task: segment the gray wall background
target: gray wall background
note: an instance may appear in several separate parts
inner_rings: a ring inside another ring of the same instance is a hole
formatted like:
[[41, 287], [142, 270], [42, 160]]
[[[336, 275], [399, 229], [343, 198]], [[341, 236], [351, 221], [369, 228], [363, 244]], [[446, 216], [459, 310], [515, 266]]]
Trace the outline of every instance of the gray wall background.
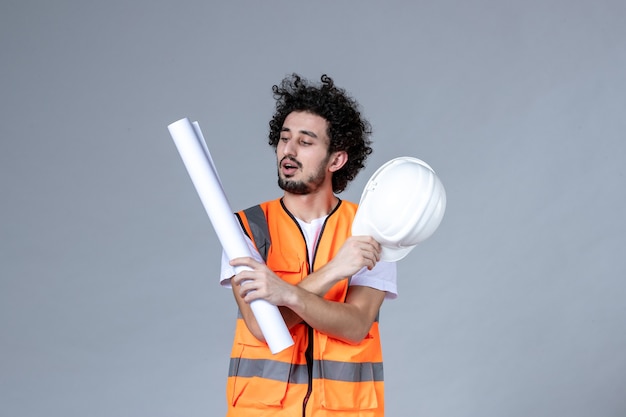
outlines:
[[626, 274], [625, 254], [626, 4], [622, 0], [566, 1], [300, 1], [81, 1], [3, 0], [0, 6], [0, 59], [0, 415], [5, 416], [215, 416], [226, 412], [224, 388], [236, 309], [230, 293], [217, 285], [220, 246], [167, 130], [167, 125], [185, 116], [200, 122], [234, 210], [277, 196], [273, 151], [266, 145], [267, 123], [274, 109], [270, 86], [294, 71], [314, 80], [326, 72], [358, 99], [374, 128], [375, 151], [365, 170], [341, 197], [357, 201], [368, 177], [385, 161], [405, 154], [432, 164], [447, 188], [449, 209], [437, 233], [400, 262], [400, 299], [385, 303], [381, 314], [386, 362], [387, 416], [622, 416], [626, 414]]

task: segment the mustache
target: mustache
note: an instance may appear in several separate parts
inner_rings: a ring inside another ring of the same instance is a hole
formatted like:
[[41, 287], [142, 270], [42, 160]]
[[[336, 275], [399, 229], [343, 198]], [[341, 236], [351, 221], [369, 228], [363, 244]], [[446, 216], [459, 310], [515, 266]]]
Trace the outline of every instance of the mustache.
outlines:
[[280, 165], [282, 166], [283, 162], [287, 160], [288, 161], [292, 162], [294, 164], [299, 168], [302, 168], [302, 164], [294, 158], [289, 156], [286, 156], [282, 158], [279, 164]]

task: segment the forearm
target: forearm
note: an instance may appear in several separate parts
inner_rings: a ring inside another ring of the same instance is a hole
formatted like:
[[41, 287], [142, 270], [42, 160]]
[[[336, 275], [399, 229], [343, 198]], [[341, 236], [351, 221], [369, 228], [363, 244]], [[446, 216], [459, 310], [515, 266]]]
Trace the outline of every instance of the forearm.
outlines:
[[253, 313], [249, 303], [244, 301], [239, 294], [239, 285], [233, 285], [232, 288], [234, 297], [238, 307], [240, 313], [249, 331], [259, 340], [265, 343], [265, 339]]
[[298, 285], [298, 287], [319, 296], [324, 296], [333, 286], [347, 277], [341, 273], [341, 271], [336, 268], [330, 263], [325, 265], [318, 270], [306, 276]]
[[[293, 286], [289, 299], [284, 306], [279, 307], [288, 329], [303, 321], [313, 328], [330, 336], [352, 344], [359, 343], [366, 335], [376, 317], [381, 304], [384, 299], [384, 292], [366, 287], [352, 287], [348, 290], [348, 294], [345, 302], [337, 302], [326, 300], [322, 296], [312, 293], [297, 286]], [[265, 341], [249, 303], [243, 300], [239, 294], [239, 289], [234, 288], [233, 292], [243, 318], [250, 332], [261, 341]]]
[[368, 331], [384, 298], [384, 292], [366, 287], [349, 287], [345, 302], [332, 302], [322, 298], [335, 284], [358, 271], [360, 266], [366, 266], [360, 261], [355, 264], [331, 261], [314, 273], [307, 276], [297, 285], [289, 284], [280, 278], [265, 265], [250, 258], [238, 258], [231, 261], [231, 265], [249, 267], [231, 278], [233, 293], [248, 328], [254, 336], [263, 341], [263, 336], [249, 304], [257, 299], [264, 299], [274, 305], [279, 306], [285, 322], [289, 328], [303, 321], [320, 331], [349, 342], [359, 342]]
[[[297, 287], [319, 297], [323, 297], [335, 284], [346, 278], [337, 274], [336, 271], [326, 265], [326, 266], [304, 278], [301, 282], [297, 284]], [[280, 309], [288, 329], [304, 320], [290, 308], [283, 306]]]
[[[330, 276], [326, 273], [320, 272], [308, 276], [298, 284], [297, 288], [303, 289], [302, 294], [309, 293], [317, 298], [323, 297], [335, 283], [329, 281]], [[240, 286], [235, 284], [233, 287], [233, 294], [242, 317], [251, 333], [259, 340], [264, 341], [264, 337], [252, 310], [250, 303], [246, 302], [241, 298], [240, 291]], [[278, 306], [279, 309], [287, 327], [290, 329], [297, 324], [302, 323], [303, 319], [291, 309], [285, 306]]]
[[295, 289], [293, 298], [288, 303], [287, 307], [309, 325], [317, 330], [330, 336], [352, 344], [359, 343], [367, 334], [378, 313], [381, 304], [384, 299], [384, 292], [366, 287], [354, 287], [349, 290], [346, 302], [329, 301], [317, 295], [301, 289]]

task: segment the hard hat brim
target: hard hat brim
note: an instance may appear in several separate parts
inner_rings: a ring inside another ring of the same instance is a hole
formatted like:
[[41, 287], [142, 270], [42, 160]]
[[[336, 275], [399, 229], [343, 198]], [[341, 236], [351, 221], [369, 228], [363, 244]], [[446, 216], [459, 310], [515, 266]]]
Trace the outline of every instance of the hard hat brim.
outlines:
[[357, 211], [352, 226], [352, 236], [373, 236], [381, 245], [381, 261], [390, 262], [395, 262], [400, 260], [406, 256], [416, 246], [400, 247], [389, 242], [380, 241], [377, 231], [373, 229], [364, 217], [363, 212]]

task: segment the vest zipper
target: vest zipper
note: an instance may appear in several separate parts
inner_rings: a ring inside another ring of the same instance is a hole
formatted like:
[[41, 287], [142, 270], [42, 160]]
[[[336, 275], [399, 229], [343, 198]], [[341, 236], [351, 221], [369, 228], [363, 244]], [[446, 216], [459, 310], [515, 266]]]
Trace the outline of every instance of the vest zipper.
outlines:
[[[305, 323], [307, 327], [308, 339], [307, 348], [305, 352], [305, 357], [307, 366], [308, 378], [308, 384], [307, 391], [303, 400], [303, 407], [302, 416], [306, 417], [306, 408], [312, 392], [313, 370], [314, 357], [313, 359], [314, 349], [314, 332], [312, 327]], [[307, 275], [312, 273], [314, 269], [314, 263], [319, 246], [328, 220], [334, 212], [338, 209], [341, 204], [341, 199], [338, 199], [338, 203], [333, 210], [329, 213], [322, 226], [319, 234], [313, 254], [313, 260], [309, 259], [308, 245], [304, 234], [297, 220], [285, 206], [282, 197], [280, 203], [285, 211], [294, 222], [298, 228], [305, 244], [305, 248], [307, 265]]]
[[[314, 347], [314, 329], [306, 323], [308, 335], [308, 341], [307, 348], [305, 352], [305, 356], [308, 374], [308, 385], [307, 392], [303, 400], [303, 412], [302, 416], [306, 417], [306, 408], [313, 389], [312, 383], [313, 381]], [[317, 252], [328, 218], [327, 218], [322, 225], [313, 254], [313, 260], [308, 260], [308, 246], [305, 239], [305, 247], [307, 254], [308, 274], [311, 274], [314, 270], [314, 264]], [[298, 224], [301, 233], [304, 239], [304, 235]]]
[[307, 391], [303, 400], [303, 407], [302, 416], [306, 417], [306, 410], [308, 402], [312, 392], [313, 370], [313, 339], [314, 335], [313, 328], [307, 324], [307, 329], [309, 341], [307, 348], [305, 352], [305, 357], [307, 366], [308, 376], [308, 384]]

